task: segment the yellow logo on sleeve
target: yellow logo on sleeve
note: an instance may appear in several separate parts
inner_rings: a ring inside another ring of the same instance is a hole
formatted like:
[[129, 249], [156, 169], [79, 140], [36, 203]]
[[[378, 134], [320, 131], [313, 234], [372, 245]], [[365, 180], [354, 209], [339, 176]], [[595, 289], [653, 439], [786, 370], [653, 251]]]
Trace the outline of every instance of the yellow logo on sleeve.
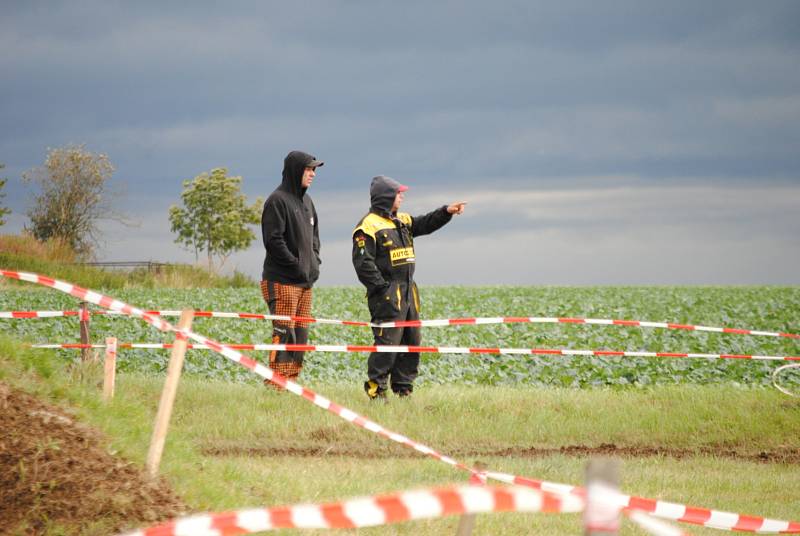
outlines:
[[402, 264], [413, 263], [415, 262], [415, 255], [413, 247], [406, 247], [404, 248], [397, 248], [390, 250], [390, 256], [391, 264], [394, 266]]

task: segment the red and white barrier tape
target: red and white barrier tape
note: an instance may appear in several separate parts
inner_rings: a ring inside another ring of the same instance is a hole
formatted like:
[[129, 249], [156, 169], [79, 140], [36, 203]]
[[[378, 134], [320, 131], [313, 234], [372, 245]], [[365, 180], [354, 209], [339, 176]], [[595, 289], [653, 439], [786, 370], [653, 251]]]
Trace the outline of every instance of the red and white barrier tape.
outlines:
[[[195, 317], [227, 318], [290, 321], [351, 326], [388, 328], [397, 327], [437, 327], [461, 325], [477, 325], [514, 323], [607, 325], [707, 332], [800, 339], [800, 334], [757, 330], [648, 321], [559, 317], [484, 317], [398, 321], [380, 323], [340, 320], [298, 316], [249, 313], [202, 311], [195, 311]], [[45, 318], [69, 316], [77, 316], [80, 311], [0, 311], [0, 318]], [[172, 310], [155, 311], [144, 311], [150, 315], [169, 317], [180, 317], [180, 311]], [[117, 315], [122, 313], [111, 311], [92, 311], [91, 314], [100, 315]]]
[[[205, 345], [262, 377], [355, 425], [474, 475], [484, 475], [497, 481], [519, 485], [561, 495], [568, 494], [582, 499], [585, 492], [580, 488], [568, 485], [546, 482], [509, 474], [486, 471], [478, 471], [439, 453], [429, 447], [390, 430], [294, 382], [234, 349], [186, 329], [179, 330], [157, 316], [152, 315], [118, 300], [75, 285], [32, 273], [0, 270], [0, 276], [31, 282], [55, 289], [102, 307], [140, 318], [162, 331], [174, 332]], [[800, 522], [781, 521], [682, 505], [633, 496], [620, 496], [621, 506], [644, 511], [658, 517], [697, 524], [708, 527], [753, 532], [800, 534]]]
[[319, 529], [345, 529], [377, 526], [413, 520], [436, 518], [455, 515], [501, 512], [573, 513], [581, 511], [582, 501], [576, 497], [562, 497], [522, 487], [492, 487], [462, 486], [455, 487], [403, 492], [397, 494], [358, 498], [336, 503], [318, 504], [305, 504], [272, 508], [262, 508], [212, 514], [194, 515], [149, 528], [129, 533], [125, 536], [181, 536], [243, 534], [286, 528]]
[[31, 273], [0, 270], [1, 276], [22, 280], [52, 288], [86, 301], [121, 313], [140, 318], [160, 330], [168, 332], [175, 332], [177, 336], [183, 336], [215, 351], [262, 377], [294, 394], [302, 397], [319, 407], [328, 411], [353, 424], [457, 468], [467, 471], [472, 474], [481, 473], [447, 456], [441, 454], [426, 445], [416, 442], [398, 433], [388, 429], [286, 378], [280, 374], [232, 348], [207, 338], [187, 329], [179, 330], [158, 316], [149, 314], [142, 310], [115, 299], [87, 289], [61, 281]]
[[[732, 354], [713, 354], [658, 352], [641, 352], [598, 350], [502, 348], [470, 347], [402, 346], [380, 345], [376, 346], [348, 345], [265, 344], [226, 344], [227, 347], [239, 350], [262, 351], [295, 351], [357, 353], [367, 352], [388, 353], [406, 353], [410, 352], [452, 354], [493, 354], [516, 355], [550, 355], [592, 357], [630, 357], [663, 358], [733, 359], [779, 361], [800, 361], [800, 356], [775, 356]], [[32, 344], [33, 348], [64, 349], [103, 348], [102, 344], [65, 343], [61, 344]], [[172, 349], [172, 343], [118, 343], [118, 348], [145, 349]], [[215, 347], [201, 344], [189, 344], [187, 349], [215, 349]]]
[[[447, 516], [499, 512], [540, 513], [573, 513], [581, 511], [584, 505], [577, 497], [559, 496], [523, 487], [500, 488], [496, 487], [461, 486], [457, 487], [403, 492], [395, 494], [358, 498], [336, 503], [299, 505], [241, 510], [232, 512], [197, 514], [127, 533], [123, 536], [180, 536], [244, 534], [280, 529], [347, 529], [380, 526], [413, 520], [439, 518]], [[686, 532], [638, 511], [629, 511], [626, 515], [653, 536], [689, 536]]]
[[[691, 506], [629, 495], [619, 494], [617, 498], [620, 508], [628, 510], [638, 510], [659, 518], [698, 525], [709, 528], [747, 532], [790, 534], [800, 534], [800, 522], [778, 520]], [[557, 494], [577, 494], [582, 496], [586, 493], [583, 488], [569, 485], [531, 479], [524, 477], [488, 471], [484, 473], [488, 478], [514, 485], [529, 487]]]

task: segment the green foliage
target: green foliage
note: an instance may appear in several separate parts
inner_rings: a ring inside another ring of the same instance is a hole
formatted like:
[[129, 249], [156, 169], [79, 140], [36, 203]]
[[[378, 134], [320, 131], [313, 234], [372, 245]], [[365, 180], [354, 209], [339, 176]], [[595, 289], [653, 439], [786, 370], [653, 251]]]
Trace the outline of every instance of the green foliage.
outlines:
[[[422, 318], [525, 316], [606, 318], [646, 320], [800, 333], [800, 287], [422, 287]], [[670, 384], [723, 384], [733, 386], [766, 386], [771, 384], [771, 373], [780, 363], [774, 361], [501, 355], [422, 354], [418, 383], [420, 387], [450, 384], [620, 388]], [[595, 349], [783, 355], [799, 355], [798, 342], [793, 339], [613, 326], [550, 324], [507, 324], [423, 329], [423, 344], [441, 346]], [[184, 289], [154, 290], [127, 288], [112, 292], [113, 296], [143, 309], [186, 309], [267, 313], [267, 309], [255, 284], [239, 289]], [[310, 353], [306, 355], [303, 382], [364, 382], [367, 355], [362, 353]], [[193, 329], [216, 340], [229, 343], [262, 343], [271, 341], [271, 322], [261, 320], [196, 318]], [[369, 317], [362, 289], [354, 287], [314, 288], [314, 316], [363, 321]], [[37, 342], [77, 342], [79, 325], [75, 318], [32, 320], [0, 320], [0, 330]], [[92, 319], [92, 339], [101, 343], [110, 334], [125, 342], [172, 342], [172, 337], [157, 331], [143, 322], [127, 318], [99, 316]], [[8, 290], [0, 293], [0, 310], [75, 310], [77, 300], [53, 290]], [[194, 350], [187, 353], [185, 369], [189, 375], [245, 382], [258, 382], [249, 371], [210, 351]], [[309, 341], [314, 344], [372, 344], [371, 330], [363, 328], [313, 324]], [[121, 350], [118, 359], [121, 370], [148, 373], [163, 373], [170, 354], [167, 350]], [[788, 373], [784, 384], [800, 387], [800, 374]], [[73, 359], [76, 353], [56, 350], [65, 359]], [[253, 356], [264, 361], [267, 354], [258, 352]]]
[[84, 145], [68, 145], [60, 148], [50, 149], [43, 165], [24, 174], [23, 178], [30, 182], [38, 182], [42, 192], [34, 198], [34, 203], [28, 214], [31, 221], [31, 231], [35, 238], [41, 241], [56, 239], [64, 241], [75, 251], [85, 256], [90, 256], [99, 235], [98, 220], [112, 215], [108, 197], [104, 191], [115, 169], [106, 154], [88, 152]]
[[136, 269], [129, 273], [126, 286], [152, 289], [160, 288], [249, 288], [257, 284], [252, 279], [238, 271], [229, 276], [217, 274], [209, 271], [205, 267], [182, 264], [171, 264], [160, 268], [158, 272], [149, 271], [145, 268]]
[[[123, 274], [106, 271], [96, 268], [74, 264], [53, 261], [43, 258], [28, 256], [6, 251], [0, 251], [0, 267], [7, 270], [33, 272], [73, 283], [83, 287], [98, 289], [115, 289], [125, 287], [128, 278]], [[13, 280], [3, 278], [0, 282], [0, 289], [4, 285], [10, 285], [21, 288], [23, 293], [31, 292], [30, 284], [22, 282], [18, 283]]]
[[[11, 210], [5, 207], [0, 206], [0, 226], [4, 226], [6, 222], [4, 218], [7, 215], [11, 213]], [[4, 199], [6, 195], [5, 193], [2, 193], [2, 188], [3, 189], [8, 179], [0, 178], [0, 200]], [[4, 164], [0, 164], [0, 170], [6, 166]]]
[[[256, 282], [239, 272], [226, 276], [212, 273], [203, 267], [180, 264], [172, 264], [161, 267], [159, 271], [150, 271], [146, 268], [140, 268], [129, 272], [111, 271], [76, 263], [76, 254], [68, 245], [59, 240], [38, 241], [30, 235], [24, 233], [20, 235], [0, 235], [0, 267], [11, 270], [37, 273], [76, 284], [80, 286], [95, 289], [115, 289], [137, 287], [150, 289], [163, 288], [197, 288], [201, 287], [218, 288], [238, 288], [253, 287]], [[34, 290], [29, 283], [20, 283], [7, 279], [0, 279], [0, 288], [5, 285], [11, 285], [30, 290]]]
[[192, 180], [185, 180], [183, 184], [184, 190], [181, 195], [184, 207], [170, 206], [169, 217], [172, 232], [179, 234], [175, 242], [193, 250], [197, 256], [199, 251], [206, 251], [209, 271], [213, 269], [213, 257], [218, 257], [220, 267], [232, 252], [246, 249], [256, 237], [248, 226], [260, 223], [260, 208], [264, 201], [258, 198], [252, 206], [246, 205], [246, 197], [240, 193], [241, 177], [228, 177], [226, 168], [215, 168], [209, 173], [203, 173]]

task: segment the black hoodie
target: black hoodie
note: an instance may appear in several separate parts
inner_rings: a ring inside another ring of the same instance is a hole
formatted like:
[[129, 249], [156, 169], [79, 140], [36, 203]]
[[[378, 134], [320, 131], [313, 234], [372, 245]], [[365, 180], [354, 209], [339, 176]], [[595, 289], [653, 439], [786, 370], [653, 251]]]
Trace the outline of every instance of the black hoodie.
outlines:
[[400, 187], [399, 183], [390, 177], [380, 175], [373, 178], [370, 185], [370, 202], [371, 204], [370, 211], [386, 218], [391, 219], [397, 215], [392, 215], [392, 208], [396, 197]]
[[305, 168], [317, 159], [311, 155], [300, 151], [292, 151], [285, 158], [281, 184], [269, 197], [264, 205], [261, 221], [263, 241], [266, 251], [262, 275], [263, 280], [273, 281], [310, 288], [318, 280], [321, 261], [319, 256], [320, 246], [317, 215], [313, 202], [302, 186], [302, 178]]

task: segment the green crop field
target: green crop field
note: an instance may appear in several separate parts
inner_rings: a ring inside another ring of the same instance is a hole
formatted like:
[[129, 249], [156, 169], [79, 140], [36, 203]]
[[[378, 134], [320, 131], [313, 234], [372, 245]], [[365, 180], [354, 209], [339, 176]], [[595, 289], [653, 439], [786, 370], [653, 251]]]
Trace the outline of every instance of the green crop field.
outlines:
[[[800, 289], [793, 287], [433, 287], [421, 289], [423, 319], [474, 316], [543, 316], [629, 319], [786, 332], [800, 332]], [[769, 385], [771, 372], [782, 363], [774, 361], [752, 361], [656, 358], [424, 354], [419, 384], [542, 385], [565, 387], [724, 383], [743, 386]], [[424, 328], [423, 344], [441, 346], [596, 349], [607, 350], [750, 354], [787, 356], [800, 354], [800, 341], [794, 339], [614, 326], [524, 324]], [[257, 288], [246, 289], [128, 289], [111, 291], [112, 296], [144, 309], [177, 309], [189, 307], [199, 310], [265, 313], [266, 309]], [[309, 353], [303, 379], [313, 382], [336, 382], [363, 381], [366, 354]], [[78, 319], [68, 318], [0, 321], [1, 331], [33, 343], [78, 343]], [[195, 319], [194, 330], [223, 343], [270, 343], [271, 325], [267, 320]], [[354, 287], [315, 288], [314, 315], [321, 318], [368, 320], [363, 291]], [[116, 336], [120, 342], [171, 342], [171, 337], [136, 319], [94, 316], [91, 325], [92, 341], [103, 342], [106, 336]], [[54, 290], [12, 288], [0, 291], [0, 310], [75, 310], [76, 299]], [[255, 381], [249, 372], [209, 351], [189, 351], [186, 366], [187, 374], [238, 381]], [[311, 330], [311, 344], [370, 344], [372, 335], [367, 328], [315, 324]], [[122, 350], [118, 359], [121, 372], [162, 372], [167, 365], [167, 350]], [[77, 352], [60, 350], [65, 359], [73, 359]], [[795, 385], [797, 374], [786, 374], [786, 381]], [[264, 360], [264, 352], [254, 356]]]

